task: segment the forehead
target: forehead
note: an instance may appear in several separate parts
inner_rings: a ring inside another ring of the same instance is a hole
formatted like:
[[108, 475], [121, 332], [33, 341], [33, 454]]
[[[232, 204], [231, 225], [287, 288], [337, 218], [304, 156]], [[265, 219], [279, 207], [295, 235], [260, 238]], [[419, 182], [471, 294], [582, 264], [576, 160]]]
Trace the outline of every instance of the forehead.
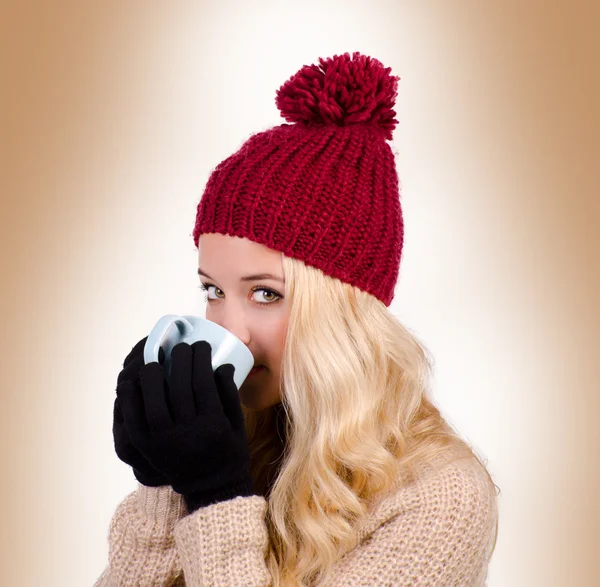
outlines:
[[220, 264], [224, 262], [232, 269], [238, 267], [243, 270], [247, 270], [250, 262], [254, 268], [259, 268], [263, 270], [270, 270], [277, 269], [281, 274], [282, 260], [281, 262], [282, 253], [269, 248], [264, 245], [245, 238], [217, 233], [209, 233], [200, 235], [198, 246], [198, 252], [199, 266], [208, 271], [212, 270], [218, 271]]

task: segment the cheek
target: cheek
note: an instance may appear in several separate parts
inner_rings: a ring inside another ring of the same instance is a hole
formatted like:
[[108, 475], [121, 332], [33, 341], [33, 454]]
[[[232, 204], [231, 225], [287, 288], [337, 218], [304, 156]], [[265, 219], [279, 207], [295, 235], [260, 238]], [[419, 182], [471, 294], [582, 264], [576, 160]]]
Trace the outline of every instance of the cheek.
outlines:
[[283, 322], [281, 320], [268, 323], [256, 324], [256, 339], [260, 341], [260, 345], [268, 354], [271, 366], [275, 369], [275, 365], [279, 365], [283, 355], [283, 351], [287, 334], [287, 321]]
[[277, 343], [276, 345], [278, 348], [283, 346], [286, 338], [288, 325], [288, 320], [280, 319], [273, 320], [273, 321], [269, 326], [269, 335], [271, 339]]
[[253, 316], [252, 327], [256, 334], [261, 336], [261, 338], [273, 341], [281, 341], [285, 339], [288, 321], [283, 319], [279, 316], [267, 316], [261, 315]]

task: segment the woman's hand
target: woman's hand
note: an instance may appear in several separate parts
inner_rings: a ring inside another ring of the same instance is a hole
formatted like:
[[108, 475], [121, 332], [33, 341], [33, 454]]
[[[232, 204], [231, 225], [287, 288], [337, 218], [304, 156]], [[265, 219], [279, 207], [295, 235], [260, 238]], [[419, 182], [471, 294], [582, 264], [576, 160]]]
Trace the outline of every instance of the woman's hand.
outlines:
[[[165, 475], [153, 467], [132, 443], [126, 428], [124, 422], [119, 394], [123, 391], [124, 387], [139, 387], [139, 372], [144, 363], [143, 352], [147, 337], [145, 337], [136, 344], [125, 359], [122, 370], [117, 378], [117, 396], [114, 402], [113, 413], [113, 436], [115, 451], [120, 460], [131, 466], [137, 480], [144, 485], [154, 487], [170, 484]], [[164, 354], [160, 348], [160, 353]]]
[[139, 373], [140, 385], [124, 385], [118, 392], [126, 428], [133, 444], [154, 468], [165, 475], [175, 491], [186, 496], [192, 508], [242, 495], [252, 495], [252, 486], [249, 472], [250, 458], [245, 429], [245, 423], [237, 388], [233, 380], [234, 367], [230, 364], [222, 365], [213, 372], [211, 361], [211, 345], [206, 341], [199, 341], [192, 344], [179, 343], [172, 349], [170, 382], [165, 381], [163, 366], [156, 361], [142, 366]]

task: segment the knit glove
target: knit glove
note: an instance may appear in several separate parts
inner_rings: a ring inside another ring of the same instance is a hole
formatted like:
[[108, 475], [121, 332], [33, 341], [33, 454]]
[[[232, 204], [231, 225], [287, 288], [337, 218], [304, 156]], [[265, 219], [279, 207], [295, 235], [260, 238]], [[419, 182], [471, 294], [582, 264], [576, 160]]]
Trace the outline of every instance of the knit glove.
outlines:
[[236, 385], [233, 380], [234, 366], [228, 363], [220, 366], [213, 372], [211, 361], [211, 345], [206, 341], [198, 341], [191, 344], [179, 343], [172, 348], [170, 381], [165, 380], [163, 366], [158, 362], [150, 362], [140, 368], [140, 386], [126, 384], [120, 388], [119, 393], [125, 425], [133, 444], [154, 468], [166, 475], [175, 491], [183, 495], [190, 511], [238, 496], [248, 496], [253, 494], [250, 472], [250, 457], [245, 428], [245, 422]]
[[[117, 380], [117, 396], [114, 402], [113, 413], [113, 436], [115, 451], [120, 460], [131, 466], [137, 480], [145, 486], [154, 487], [170, 485], [166, 475], [153, 467], [132, 443], [125, 425], [119, 395], [125, 387], [139, 387], [139, 371], [144, 364], [143, 353], [147, 337], [145, 337], [136, 344], [127, 356], [123, 364], [123, 369], [120, 373]], [[160, 348], [159, 355], [159, 360], [164, 360], [164, 352]]]

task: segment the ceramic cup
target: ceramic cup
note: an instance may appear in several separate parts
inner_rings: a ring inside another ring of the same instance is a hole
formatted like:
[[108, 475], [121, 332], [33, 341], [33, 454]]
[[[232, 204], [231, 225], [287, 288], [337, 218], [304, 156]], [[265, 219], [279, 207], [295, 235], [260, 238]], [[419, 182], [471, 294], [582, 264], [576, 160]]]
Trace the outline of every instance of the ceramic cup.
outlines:
[[171, 368], [171, 351], [176, 344], [183, 342], [190, 344], [200, 340], [206, 340], [212, 347], [212, 363], [213, 371], [222, 364], [229, 363], [235, 365], [234, 382], [239, 389], [254, 365], [254, 358], [251, 352], [243, 342], [233, 334], [216, 323], [197, 316], [168, 314], [159, 319], [148, 336], [144, 349], [144, 363], [158, 362], [159, 348], [162, 347], [165, 357], [163, 364], [165, 378], [169, 380]]

